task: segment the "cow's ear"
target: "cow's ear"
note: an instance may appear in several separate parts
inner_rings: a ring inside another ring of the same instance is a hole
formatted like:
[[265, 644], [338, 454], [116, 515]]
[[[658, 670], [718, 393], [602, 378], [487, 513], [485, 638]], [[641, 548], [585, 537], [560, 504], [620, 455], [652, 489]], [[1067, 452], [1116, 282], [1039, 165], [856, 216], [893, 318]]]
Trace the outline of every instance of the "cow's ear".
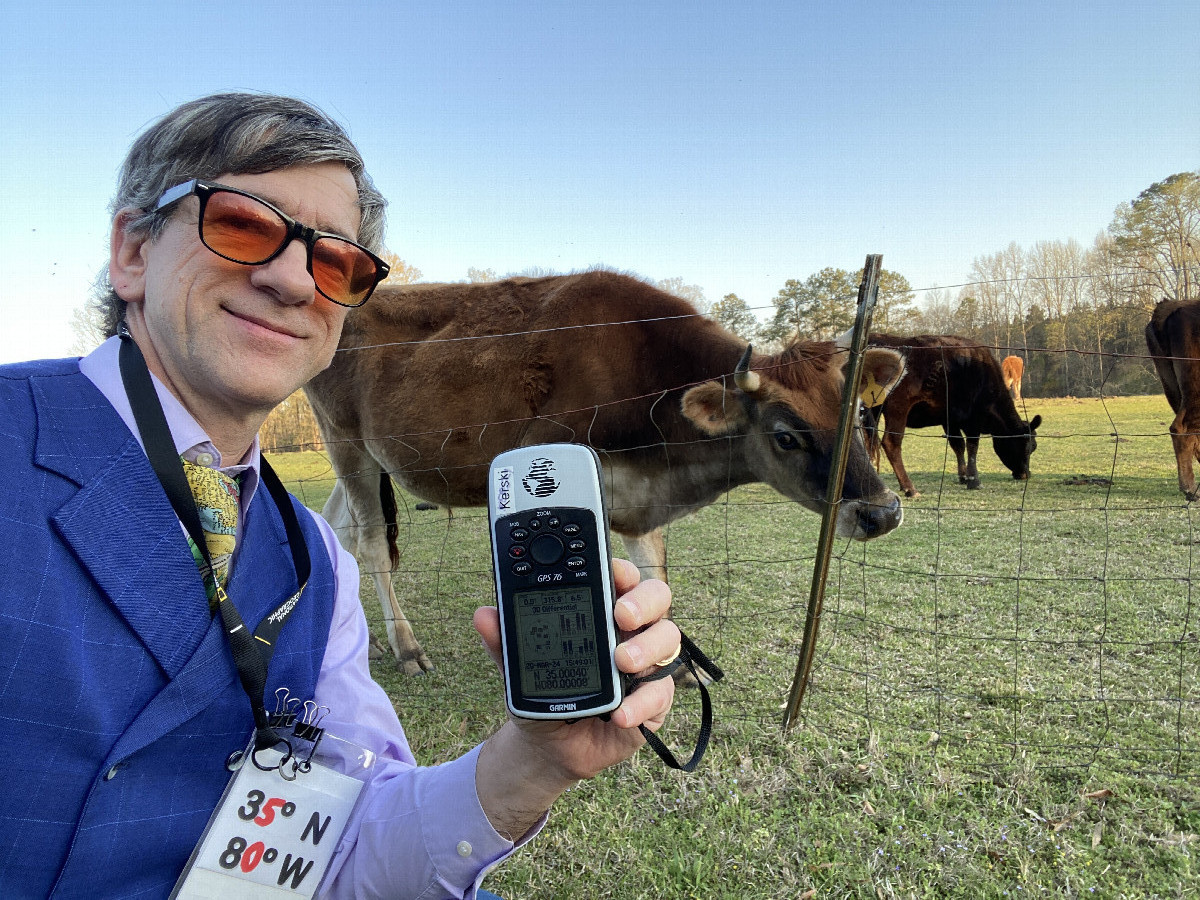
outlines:
[[747, 423], [746, 412], [736, 393], [725, 389], [719, 382], [709, 381], [689, 390], [682, 396], [681, 407], [684, 415], [698, 428], [706, 434], [714, 436], [732, 433], [745, 427]]
[[905, 373], [905, 361], [901, 354], [889, 348], [868, 347], [863, 354], [862, 386], [871, 386], [873, 394], [871, 406], [878, 406], [899, 382]]

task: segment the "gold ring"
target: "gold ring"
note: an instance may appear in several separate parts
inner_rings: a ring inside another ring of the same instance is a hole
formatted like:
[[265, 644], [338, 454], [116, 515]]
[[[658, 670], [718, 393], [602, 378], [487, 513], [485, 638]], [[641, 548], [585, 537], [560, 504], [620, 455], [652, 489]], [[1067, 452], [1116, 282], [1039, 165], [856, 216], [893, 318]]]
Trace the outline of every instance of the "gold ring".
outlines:
[[661, 667], [665, 667], [675, 661], [678, 657], [681, 651], [682, 647], [680, 642], [675, 649], [669, 656], [658, 662], [655, 664]]

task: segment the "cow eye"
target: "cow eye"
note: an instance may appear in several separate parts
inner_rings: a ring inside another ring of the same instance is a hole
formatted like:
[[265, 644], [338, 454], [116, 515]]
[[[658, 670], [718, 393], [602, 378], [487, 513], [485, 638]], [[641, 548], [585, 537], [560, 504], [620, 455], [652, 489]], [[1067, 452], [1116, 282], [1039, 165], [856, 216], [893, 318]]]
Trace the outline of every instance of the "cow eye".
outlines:
[[774, 438], [778, 446], [785, 451], [792, 451], [800, 449], [800, 442], [790, 431], [781, 430], [774, 432]]

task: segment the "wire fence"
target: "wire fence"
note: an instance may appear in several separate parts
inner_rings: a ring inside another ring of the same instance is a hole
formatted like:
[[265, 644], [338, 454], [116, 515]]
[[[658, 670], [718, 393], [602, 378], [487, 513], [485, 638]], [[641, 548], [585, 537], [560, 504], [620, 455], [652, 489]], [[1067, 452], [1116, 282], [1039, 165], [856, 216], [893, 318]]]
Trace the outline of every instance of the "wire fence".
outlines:
[[[960, 486], [953, 454], [940, 428], [908, 430], [904, 460], [922, 496], [905, 502], [905, 523], [893, 533], [869, 542], [843, 541], [836, 546], [810, 686], [801, 714], [806, 726], [867, 742], [900, 739], [951, 748], [963, 767], [982, 770], [1015, 760], [1040, 768], [1101, 769], [1192, 780], [1200, 777], [1200, 652], [1195, 603], [1196, 549], [1200, 542], [1195, 509], [1178, 493], [1168, 428], [1171, 415], [1163, 396], [1108, 396], [1103, 382], [1096, 398], [1040, 398], [1036, 381], [1026, 384], [1019, 411], [1023, 420], [1042, 415], [1029, 480], [1015, 481], [985, 444], [979, 451], [980, 490]], [[679, 624], [726, 669], [728, 678], [715, 690], [718, 720], [739, 727], [777, 727], [800, 643], [819, 518], [760, 483], [738, 488], [665, 528], [668, 567]], [[463, 611], [492, 601], [486, 516], [480, 508], [419, 510], [416, 497], [400, 496], [401, 563], [392, 581], [418, 636], [442, 664], [461, 665], [478, 647], [454, 631]], [[434, 416], [419, 433], [474, 432], [496, 422], [436, 422]], [[737, 452], [729, 442], [712, 442], [715, 464]], [[417, 433], [368, 436], [409, 446]], [[1101, 361], [1115, 356], [1148, 366], [1148, 354], [1098, 354]], [[314, 505], [330, 472], [310, 478]], [[1023, 349], [1031, 359], [1079, 350]], [[896, 481], [885, 460], [879, 476], [894, 490]], [[1014, 348], [989, 345], [997, 360]], [[437, 469], [442, 461], [425, 458], [417, 464]], [[608, 403], [645, 401], [643, 394]]]

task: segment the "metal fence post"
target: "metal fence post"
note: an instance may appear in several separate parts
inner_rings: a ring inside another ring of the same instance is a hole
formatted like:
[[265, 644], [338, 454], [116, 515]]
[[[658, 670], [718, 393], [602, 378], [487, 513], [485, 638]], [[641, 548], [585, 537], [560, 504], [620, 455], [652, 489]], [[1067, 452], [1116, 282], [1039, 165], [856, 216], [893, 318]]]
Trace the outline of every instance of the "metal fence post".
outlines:
[[858, 296], [857, 312], [850, 344], [850, 357], [846, 372], [837, 434], [833, 451], [834, 457], [826, 490], [826, 502], [822, 520], [801, 649], [783, 720], [783, 729], [786, 733], [795, 722], [807, 685], [816, 643], [838, 512], [840, 507], [849, 449], [853, 436], [858, 405], [862, 365], [862, 354], [866, 347], [872, 315], [877, 301], [882, 254], [867, 255]]

